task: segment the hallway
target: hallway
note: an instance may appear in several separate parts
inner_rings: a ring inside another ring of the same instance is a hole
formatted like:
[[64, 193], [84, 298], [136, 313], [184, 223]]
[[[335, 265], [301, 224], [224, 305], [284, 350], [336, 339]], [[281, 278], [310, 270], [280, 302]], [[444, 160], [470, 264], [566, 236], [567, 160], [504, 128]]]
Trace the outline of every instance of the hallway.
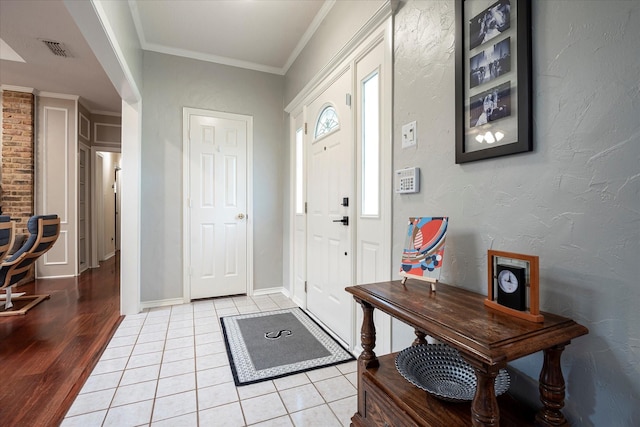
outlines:
[[16, 291], [32, 294], [51, 294], [50, 299], [45, 300], [21, 316], [0, 317], [0, 376], [2, 383], [0, 390], [0, 423], [4, 426], [54, 426], [59, 424], [120, 323], [119, 302], [119, 254], [106, 261], [97, 269], [88, 270], [79, 277], [36, 280], [17, 288]]

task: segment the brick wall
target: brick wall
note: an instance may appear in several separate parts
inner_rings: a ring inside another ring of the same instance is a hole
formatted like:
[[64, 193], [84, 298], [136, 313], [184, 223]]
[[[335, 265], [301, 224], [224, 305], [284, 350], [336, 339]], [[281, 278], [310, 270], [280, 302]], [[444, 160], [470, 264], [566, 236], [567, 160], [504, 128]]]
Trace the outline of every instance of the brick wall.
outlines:
[[2, 91], [2, 154], [1, 177], [2, 192], [0, 203], [2, 213], [16, 219], [16, 235], [28, 234], [26, 227], [27, 221], [34, 213], [34, 94], [11, 91]]

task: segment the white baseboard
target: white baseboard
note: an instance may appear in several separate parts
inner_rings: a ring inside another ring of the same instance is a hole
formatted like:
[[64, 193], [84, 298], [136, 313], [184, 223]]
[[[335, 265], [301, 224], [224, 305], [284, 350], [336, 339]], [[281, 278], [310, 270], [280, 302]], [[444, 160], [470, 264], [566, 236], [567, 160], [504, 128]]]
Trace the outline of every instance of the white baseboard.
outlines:
[[254, 290], [252, 296], [257, 296], [281, 293], [288, 297], [288, 291], [283, 287], [271, 287], [273, 288], [255, 289]]
[[181, 305], [185, 303], [183, 298], [174, 298], [172, 299], [158, 300], [141, 302], [140, 306], [141, 310], [153, 308], [169, 306], [176, 305]]

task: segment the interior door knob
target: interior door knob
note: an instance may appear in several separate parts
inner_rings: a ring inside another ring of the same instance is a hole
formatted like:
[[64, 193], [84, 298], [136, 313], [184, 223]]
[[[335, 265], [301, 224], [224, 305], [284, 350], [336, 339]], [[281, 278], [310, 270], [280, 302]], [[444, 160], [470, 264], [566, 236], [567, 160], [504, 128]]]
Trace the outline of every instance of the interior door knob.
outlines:
[[245, 214], [244, 213], [240, 213], [237, 215], [237, 219], [241, 219], [240, 220], [245, 218]]

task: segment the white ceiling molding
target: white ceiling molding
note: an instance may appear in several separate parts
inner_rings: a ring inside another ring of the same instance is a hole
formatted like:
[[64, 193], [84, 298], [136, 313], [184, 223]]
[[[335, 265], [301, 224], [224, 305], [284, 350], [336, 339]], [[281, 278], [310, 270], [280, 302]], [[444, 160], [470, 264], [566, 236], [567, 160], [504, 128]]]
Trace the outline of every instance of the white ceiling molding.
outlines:
[[26, 62], [18, 53], [1, 38], [0, 39], [0, 60], [7, 60], [17, 62]]
[[19, 86], [3, 84], [0, 84], [0, 90], [5, 91], [10, 91], [28, 93], [35, 94], [36, 90], [34, 88], [28, 87]]
[[277, 68], [251, 62], [243, 61], [232, 58], [206, 54], [201, 52], [197, 52], [148, 43], [141, 43], [142, 47], [144, 50], [183, 57], [230, 66], [269, 73], [273, 74], [284, 75], [282, 68]]
[[69, 100], [78, 101], [80, 97], [76, 95], [66, 94], [42, 91], [37, 91], [36, 94], [37, 96], [42, 97], [52, 98], [59, 99], [64, 99]]
[[308, 95], [333, 71], [371, 34], [388, 18], [393, 14], [398, 4], [397, 0], [392, 0], [384, 3], [369, 20], [331, 59], [305, 86], [285, 108], [285, 112], [290, 114], [302, 106], [303, 102]]
[[316, 16], [290, 56], [282, 69], [282, 75], [286, 74], [289, 69], [298, 56], [315, 33], [322, 22], [335, 4], [336, 0], [327, 0], [322, 7]]
[[[285, 74], [309, 41], [333, 6], [337, 0], [325, 0], [320, 8], [313, 18], [293, 50], [289, 53], [285, 62], [282, 67], [244, 60], [222, 55], [218, 55], [190, 49], [183, 47], [172, 47], [165, 44], [156, 43], [148, 40], [143, 23], [140, 6], [137, 0], [128, 0], [128, 3], [140, 44], [143, 50], [184, 57], [209, 62], [257, 71], [280, 75]], [[244, 30], [241, 26], [238, 31], [243, 31]]]

